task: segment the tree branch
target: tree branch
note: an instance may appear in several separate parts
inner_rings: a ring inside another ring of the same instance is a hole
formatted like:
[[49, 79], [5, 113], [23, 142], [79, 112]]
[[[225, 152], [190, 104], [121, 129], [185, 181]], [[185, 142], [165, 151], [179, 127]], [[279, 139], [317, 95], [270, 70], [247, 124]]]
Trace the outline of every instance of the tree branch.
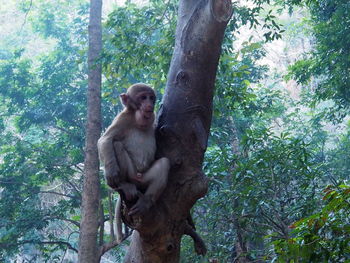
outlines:
[[80, 223], [77, 221], [65, 218], [59, 217], [47, 217], [47, 219], [55, 219], [65, 221], [71, 223], [79, 228], [80, 228]]
[[100, 256], [101, 256], [109, 250], [119, 245], [120, 244], [130, 236], [132, 232], [129, 234], [124, 236], [121, 240], [122, 241], [114, 240], [111, 242], [106, 243], [101, 246], [100, 249]]
[[112, 192], [110, 191], [108, 191], [108, 198], [109, 214], [110, 231], [111, 239], [111, 241], [114, 241], [115, 239], [114, 227], [113, 220], [114, 219], [113, 216], [113, 211], [112, 196]]
[[53, 194], [66, 197], [74, 199], [78, 198], [75, 196], [69, 195], [57, 192], [51, 191], [40, 191], [36, 193], [52, 194]]
[[32, 0], [30, 1], [30, 5], [28, 9], [25, 14], [24, 20], [21, 27], [20, 31], [21, 33], [23, 29], [25, 24], [26, 24], [27, 17], [32, 7]]
[[64, 245], [68, 247], [70, 249], [78, 253], [78, 250], [72, 246], [69, 242], [65, 241], [46, 241], [28, 240], [23, 240], [23, 241], [16, 243], [20, 245], [25, 244], [41, 244], [58, 245]]

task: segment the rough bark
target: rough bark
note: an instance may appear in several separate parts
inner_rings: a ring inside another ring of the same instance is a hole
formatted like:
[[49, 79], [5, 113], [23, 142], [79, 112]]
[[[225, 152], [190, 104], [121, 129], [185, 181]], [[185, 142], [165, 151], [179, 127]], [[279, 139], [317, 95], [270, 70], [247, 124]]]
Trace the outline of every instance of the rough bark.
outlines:
[[101, 133], [101, 64], [96, 61], [101, 54], [102, 44], [101, 12], [102, 4], [102, 0], [91, 0], [90, 5], [89, 36], [88, 65], [89, 69], [88, 74], [88, 90], [87, 94], [88, 104], [85, 153], [84, 176], [84, 181], [82, 199], [82, 217], [80, 230], [79, 251], [79, 262], [84, 263], [95, 263], [100, 261], [100, 257], [99, 248], [97, 243], [97, 239], [99, 216], [100, 190], [99, 169], [99, 162], [97, 148], [97, 141]]
[[133, 221], [124, 214], [124, 220], [137, 231], [134, 231], [130, 247], [124, 261], [128, 263], [172, 263], [179, 262], [181, 237], [185, 234], [191, 235], [195, 241], [196, 251], [201, 252], [200, 240], [196, 235], [189, 219], [190, 210], [197, 200], [205, 195], [207, 191], [207, 179], [202, 171], [202, 163], [207, 144], [212, 115], [212, 105], [214, 85], [224, 31], [232, 13], [231, 0], [180, 0], [176, 36], [175, 48], [169, 72], [166, 90], [158, 116], [157, 136], [158, 152], [158, 157], [165, 156], [171, 160], [171, 169], [167, 187], [157, 203], [146, 216]]

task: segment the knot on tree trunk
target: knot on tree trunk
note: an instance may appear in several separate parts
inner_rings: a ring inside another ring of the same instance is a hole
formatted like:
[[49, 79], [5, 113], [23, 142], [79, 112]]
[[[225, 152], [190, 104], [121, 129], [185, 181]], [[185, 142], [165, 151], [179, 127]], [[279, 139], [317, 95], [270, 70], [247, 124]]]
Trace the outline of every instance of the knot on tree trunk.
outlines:
[[228, 22], [231, 17], [233, 12], [232, 5], [230, 0], [211, 0], [210, 3], [211, 10], [214, 17], [218, 22]]

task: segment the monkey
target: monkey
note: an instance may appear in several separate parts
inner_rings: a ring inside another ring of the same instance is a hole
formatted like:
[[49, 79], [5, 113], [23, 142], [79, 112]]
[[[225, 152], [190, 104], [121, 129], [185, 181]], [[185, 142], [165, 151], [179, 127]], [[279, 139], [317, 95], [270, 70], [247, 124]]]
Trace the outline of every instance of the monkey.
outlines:
[[155, 118], [154, 109], [156, 97], [154, 90], [148, 85], [142, 83], [138, 83], [129, 87], [126, 93], [121, 94], [120, 98], [124, 108], [115, 118], [97, 142], [100, 159], [104, 167], [104, 171], [107, 183], [111, 188], [119, 192], [128, 201], [138, 199], [129, 211], [129, 216], [145, 214], [155, 203], [163, 191], [167, 183], [170, 166], [169, 159], [165, 157], [155, 160], [156, 145], [155, 134], [155, 126], [154, 122]]

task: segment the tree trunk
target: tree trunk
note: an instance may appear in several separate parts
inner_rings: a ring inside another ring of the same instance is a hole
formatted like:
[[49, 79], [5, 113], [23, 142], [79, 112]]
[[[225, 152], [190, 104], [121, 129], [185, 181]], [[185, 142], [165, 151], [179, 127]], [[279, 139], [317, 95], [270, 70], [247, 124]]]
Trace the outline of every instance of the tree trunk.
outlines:
[[88, 67], [88, 94], [87, 92], [88, 102], [85, 153], [84, 176], [84, 180], [82, 200], [82, 217], [80, 230], [79, 251], [79, 262], [84, 263], [95, 263], [100, 261], [100, 254], [97, 242], [97, 235], [99, 223], [100, 186], [99, 173], [99, 163], [97, 147], [97, 141], [101, 133], [101, 63], [96, 61], [101, 55], [102, 43], [101, 12], [102, 4], [102, 0], [91, 0], [90, 5], [89, 36]]
[[203, 245], [200, 238], [196, 235], [189, 219], [190, 210], [197, 200], [205, 195], [207, 191], [207, 179], [202, 171], [202, 164], [205, 150], [206, 150], [212, 115], [212, 105], [214, 85], [224, 31], [232, 13], [231, 0], [180, 0], [176, 36], [175, 48], [170, 68], [166, 90], [158, 116], [157, 136], [158, 152], [157, 157], [165, 156], [170, 159], [171, 167], [167, 187], [154, 208], [145, 216], [133, 222], [124, 215], [124, 220], [135, 229], [130, 247], [124, 261], [128, 263], [172, 263], [179, 262], [181, 237], [185, 234], [191, 235], [194, 239], [197, 252], [203, 253]]
[[[232, 218], [236, 232], [236, 237], [233, 245], [235, 249], [234, 254], [232, 257], [232, 262], [237, 263], [248, 263], [252, 261], [249, 259], [248, 250], [248, 245], [245, 236], [245, 231], [241, 225], [239, 216], [235, 214], [235, 211], [239, 211], [239, 204], [240, 200], [236, 198], [233, 202], [233, 209]], [[239, 140], [238, 131], [235, 123], [232, 117], [231, 119], [232, 125], [231, 131], [232, 143], [231, 141], [232, 147], [233, 154], [234, 152], [235, 158], [232, 165], [233, 171], [237, 169], [237, 159], [242, 155], [240, 149], [239, 144]], [[229, 179], [232, 180], [232, 178]], [[232, 175], [233, 177], [233, 172]]]

